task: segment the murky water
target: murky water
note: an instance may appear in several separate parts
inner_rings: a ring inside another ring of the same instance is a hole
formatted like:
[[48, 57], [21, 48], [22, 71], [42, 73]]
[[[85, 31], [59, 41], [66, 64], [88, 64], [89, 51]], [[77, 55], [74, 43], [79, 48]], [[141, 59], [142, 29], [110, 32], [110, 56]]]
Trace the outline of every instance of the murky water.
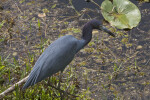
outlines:
[[[89, 86], [91, 91], [90, 98], [95, 99], [101, 97], [101, 100], [105, 99], [112, 100], [116, 96], [125, 98], [127, 100], [127, 98], [134, 99], [136, 100], [140, 98], [148, 100], [150, 91], [150, 85], [143, 85], [143, 82], [149, 82], [150, 78], [149, 79], [150, 73], [149, 74], [150, 66], [150, 54], [149, 52], [150, 48], [149, 43], [150, 45], [150, 3], [139, 3], [138, 1], [132, 0], [138, 7], [141, 11], [142, 17], [140, 24], [136, 27], [129, 31], [123, 31], [124, 34], [129, 36], [119, 36], [115, 38], [108, 38], [107, 35], [103, 37], [103, 34], [93, 34], [92, 43], [95, 43], [91, 46], [89, 45], [79, 52], [70, 66], [76, 67], [77, 77], [80, 84], [80, 89], [87, 89]], [[77, 37], [81, 37], [81, 33], [73, 33], [72, 28], [81, 28], [87, 20], [85, 19], [91, 19], [96, 18], [102, 20], [103, 18], [98, 9], [94, 4], [88, 3], [83, 0], [72, 0], [72, 3], [77, 11], [81, 13], [84, 8], [89, 8], [93, 10], [88, 12], [82, 16], [74, 17], [78, 15], [72, 7], [68, 0], [57, 0], [53, 2], [50, 0], [40, 0], [32, 2], [32, 0], [26, 0], [25, 2], [21, 3], [9, 0], [4, 0], [3, 5], [0, 5], [2, 9], [1, 11], [10, 11], [9, 13], [5, 13], [5, 17], [0, 17], [2, 20], [8, 17], [8, 22], [0, 33], [1, 37], [4, 32], [7, 34], [3, 37], [9, 37], [5, 39], [7, 40], [1, 42], [0, 49], [0, 54], [6, 56], [10, 53], [10, 62], [13, 63], [13, 60], [11, 60], [11, 57], [15, 57], [20, 62], [19, 64], [26, 68], [25, 62], [27, 61], [29, 54], [35, 54], [39, 53], [39, 55], [35, 55], [36, 60], [40, 54], [38, 49], [42, 47], [47, 47], [50, 43], [58, 38], [58, 36], [64, 35], [68, 33], [73, 35]], [[118, 72], [114, 80], [111, 83], [110, 81], [108, 77], [114, 73], [113, 69], [114, 64], [121, 67], [122, 72]], [[44, 18], [39, 18], [38, 14], [44, 12], [41, 10], [45, 8], [49, 10], [49, 11]], [[124, 38], [128, 38], [128, 46], [120, 41]], [[140, 73], [136, 72], [132, 66], [139, 66]], [[104, 88], [106, 84], [113, 84], [109, 89]], [[49, 40], [46, 45], [39, 45], [43, 43], [44, 39]], [[102, 0], [93, 0], [99, 4], [101, 4]], [[39, 30], [38, 23], [38, 19], [41, 22]], [[51, 8], [54, 4], [58, 5], [53, 9]], [[15, 24], [12, 24], [11, 21], [14, 21]], [[115, 58], [118, 58], [116, 63]], [[138, 63], [135, 65], [135, 60]], [[71, 19], [65, 19], [69, 17]], [[63, 30], [67, 28], [69, 30]], [[16, 53], [18, 55], [12, 55]], [[137, 96], [141, 94], [141, 97]], [[132, 69], [128, 71], [125, 70]], [[0, 13], [1, 16], [3, 15]], [[103, 41], [100, 40], [103, 39]]]

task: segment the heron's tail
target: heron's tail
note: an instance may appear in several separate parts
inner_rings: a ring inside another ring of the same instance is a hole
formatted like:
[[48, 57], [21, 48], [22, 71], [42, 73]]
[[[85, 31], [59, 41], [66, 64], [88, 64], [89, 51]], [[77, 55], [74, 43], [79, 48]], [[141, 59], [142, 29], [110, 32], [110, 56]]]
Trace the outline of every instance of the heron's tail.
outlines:
[[39, 69], [38, 71], [39, 67], [35, 67], [35, 69], [34, 67], [30, 74], [27, 80], [22, 89], [23, 90], [24, 90], [30, 86], [31, 86], [37, 83], [37, 79], [39, 75]]

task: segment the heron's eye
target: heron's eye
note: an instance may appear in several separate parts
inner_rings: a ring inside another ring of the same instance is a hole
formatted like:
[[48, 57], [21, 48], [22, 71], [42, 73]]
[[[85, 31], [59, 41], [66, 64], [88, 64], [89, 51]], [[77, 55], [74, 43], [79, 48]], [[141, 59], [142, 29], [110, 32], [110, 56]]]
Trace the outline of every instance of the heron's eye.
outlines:
[[103, 25], [99, 25], [99, 29], [102, 30], [103, 30]]

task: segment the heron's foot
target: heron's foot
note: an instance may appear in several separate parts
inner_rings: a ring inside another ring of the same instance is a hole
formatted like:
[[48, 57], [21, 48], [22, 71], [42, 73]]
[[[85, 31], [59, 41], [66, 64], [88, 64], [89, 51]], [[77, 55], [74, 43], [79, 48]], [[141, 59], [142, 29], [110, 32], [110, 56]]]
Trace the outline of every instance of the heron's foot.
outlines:
[[61, 93], [69, 95], [74, 97], [78, 97], [78, 96], [71, 94], [66, 91], [59, 89], [61, 88], [56, 88], [56, 87], [50, 84], [49, 86], [61, 92]]

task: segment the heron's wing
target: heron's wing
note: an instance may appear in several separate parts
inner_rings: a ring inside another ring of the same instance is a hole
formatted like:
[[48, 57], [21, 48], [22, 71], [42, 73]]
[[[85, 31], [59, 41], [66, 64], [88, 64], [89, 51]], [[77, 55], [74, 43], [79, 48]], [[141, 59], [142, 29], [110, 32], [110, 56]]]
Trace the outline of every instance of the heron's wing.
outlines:
[[63, 70], [72, 60], [76, 52], [77, 44], [78, 40], [72, 36], [70, 35], [66, 35], [68, 36], [64, 36], [55, 41], [44, 51], [35, 64], [35, 65], [32, 70], [30, 74], [28, 79], [23, 88], [24, 89], [31, 85], [33, 85], [38, 82], [46, 78], [47, 77], [48, 77], [59, 71]]

